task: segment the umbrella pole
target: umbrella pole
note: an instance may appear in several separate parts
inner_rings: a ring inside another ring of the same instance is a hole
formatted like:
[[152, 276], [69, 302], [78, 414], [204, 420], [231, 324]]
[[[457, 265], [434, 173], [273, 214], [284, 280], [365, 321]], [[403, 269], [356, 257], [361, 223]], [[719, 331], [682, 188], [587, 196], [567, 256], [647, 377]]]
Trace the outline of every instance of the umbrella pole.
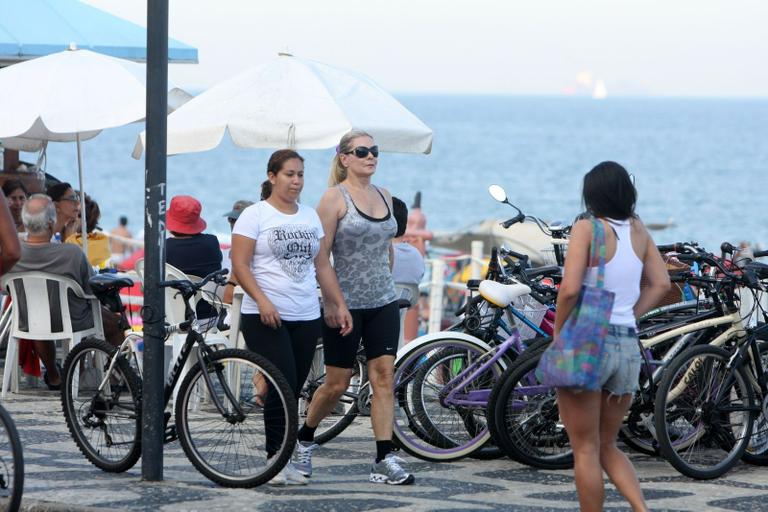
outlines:
[[85, 195], [84, 191], [82, 159], [81, 150], [81, 141], [79, 131], [76, 135], [77, 154], [78, 168], [80, 201], [81, 209], [81, 223], [82, 247], [87, 259], [88, 255], [87, 225]]

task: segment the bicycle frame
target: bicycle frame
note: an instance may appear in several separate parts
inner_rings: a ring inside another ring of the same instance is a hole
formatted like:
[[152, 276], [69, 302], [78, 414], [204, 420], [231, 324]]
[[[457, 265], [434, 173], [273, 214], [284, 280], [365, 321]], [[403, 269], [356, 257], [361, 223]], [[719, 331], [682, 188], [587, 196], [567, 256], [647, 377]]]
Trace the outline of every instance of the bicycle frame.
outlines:
[[[524, 346], [517, 331], [513, 330], [512, 334], [502, 343], [484, 354], [444, 385], [441, 391], [443, 405], [458, 407], [486, 407], [492, 389], [487, 389], [474, 390], [463, 393], [458, 392], [465, 387], [489, 369], [513, 346], [520, 351], [524, 350]], [[450, 390], [445, 394], [446, 389]]]
[[[735, 337], [737, 338], [742, 337], [747, 333], [742, 323], [740, 314], [738, 311], [728, 315], [692, 324], [692, 326], [702, 324], [702, 328], [724, 325], [730, 322], [731, 326], [715, 338], [708, 343], [717, 347], [721, 347], [729, 340]], [[686, 386], [696, 369], [692, 367], [687, 370], [686, 373], [680, 381], [669, 393], [668, 399], [674, 400], [684, 391]]]

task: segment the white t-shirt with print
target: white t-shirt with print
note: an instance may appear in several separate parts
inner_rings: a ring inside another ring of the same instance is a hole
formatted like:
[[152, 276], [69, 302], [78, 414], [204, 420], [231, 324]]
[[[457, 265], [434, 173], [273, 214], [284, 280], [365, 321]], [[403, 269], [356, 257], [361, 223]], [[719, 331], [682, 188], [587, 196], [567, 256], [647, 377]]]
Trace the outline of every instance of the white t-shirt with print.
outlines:
[[[254, 253], [250, 269], [260, 288], [275, 306], [282, 320], [312, 320], [320, 316], [314, 260], [319, 250], [320, 240], [324, 235], [321, 223], [315, 209], [299, 204], [297, 213], [290, 215], [281, 212], [265, 201], [261, 201], [244, 209], [233, 228], [233, 234], [245, 236], [256, 241]], [[259, 314], [257, 302], [246, 293], [241, 308], [242, 313]]]

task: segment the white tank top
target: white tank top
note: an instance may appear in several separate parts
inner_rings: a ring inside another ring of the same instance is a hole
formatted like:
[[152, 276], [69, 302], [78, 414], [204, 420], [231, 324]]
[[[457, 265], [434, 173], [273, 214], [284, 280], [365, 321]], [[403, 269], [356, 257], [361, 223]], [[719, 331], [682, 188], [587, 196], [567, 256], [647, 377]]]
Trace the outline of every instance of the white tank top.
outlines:
[[[619, 221], [611, 219], [605, 219], [614, 230], [617, 238], [616, 252], [606, 264], [605, 269], [605, 280], [604, 287], [615, 294], [614, 303], [610, 320], [611, 324], [635, 328], [636, 322], [633, 309], [640, 295], [640, 282], [643, 266], [642, 262], [635, 253], [631, 241], [631, 229], [630, 220]], [[597, 279], [597, 267], [589, 267], [585, 276], [584, 283], [590, 286], [595, 286]]]

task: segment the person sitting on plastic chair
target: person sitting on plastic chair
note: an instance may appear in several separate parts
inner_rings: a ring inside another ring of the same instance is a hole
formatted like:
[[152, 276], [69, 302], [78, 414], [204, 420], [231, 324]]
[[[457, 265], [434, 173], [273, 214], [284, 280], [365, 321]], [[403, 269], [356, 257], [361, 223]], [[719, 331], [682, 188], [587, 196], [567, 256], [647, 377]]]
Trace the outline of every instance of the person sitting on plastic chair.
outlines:
[[[393, 240], [394, 256], [392, 275], [397, 288], [401, 290], [401, 298], [406, 298], [410, 301], [409, 310], [418, 306], [418, 286], [425, 272], [425, 266], [424, 259], [420, 251], [415, 247], [403, 240], [407, 225], [408, 215], [408, 209], [404, 202], [397, 197], [393, 197], [393, 214], [397, 222], [397, 233]], [[418, 334], [418, 311], [415, 312], [416, 326], [407, 323], [406, 309], [401, 309], [401, 345], [415, 338]]]
[[[91, 294], [88, 280], [93, 274], [93, 270], [81, 249], [77, 246], [72, 244], [51, 243], [56, 223], [56, 211], [51, 198], [43, 194], [34, 194], [25, 203], [22, 210], [22, 220], [28, 235], [27, 240], [21, 243], [21, 257], [9, 274], [31, 271], [46, 272], [63, 276], [72, 279], [78, 283], [87, 294]], [[46, 368], [44, 379], [49, 389], [56, 390], [60, 385], [60, 376], [55, 360], [55, 344], [48, 341], [32, 340], [33, 351], [43, 362]], [[73, 327], [77, 330], [87, 329], [94, 324], [89, 303], [70, 294], [69, 299], [69, 308]], [[106, 341], [118, 347], [123, 342], [123, 333], [118, 316], [102, 307], [102, 319]]]
[[[166, 263], [175, 267], [189, 276], [203, 277], [222, 268], [222, 254], [217, 237], [211, 234], [204, 233], [208, 223], [201, 217], [202, 206], [200, 202], [192, 196], [178, 195], [172, 198], [166, 214], [166, 228], [173, 236], [166, 241]], [[214, 306], [205, 299], [197, 302], [196, 312], [198, 320], [216, 318], [218, 313]]]

